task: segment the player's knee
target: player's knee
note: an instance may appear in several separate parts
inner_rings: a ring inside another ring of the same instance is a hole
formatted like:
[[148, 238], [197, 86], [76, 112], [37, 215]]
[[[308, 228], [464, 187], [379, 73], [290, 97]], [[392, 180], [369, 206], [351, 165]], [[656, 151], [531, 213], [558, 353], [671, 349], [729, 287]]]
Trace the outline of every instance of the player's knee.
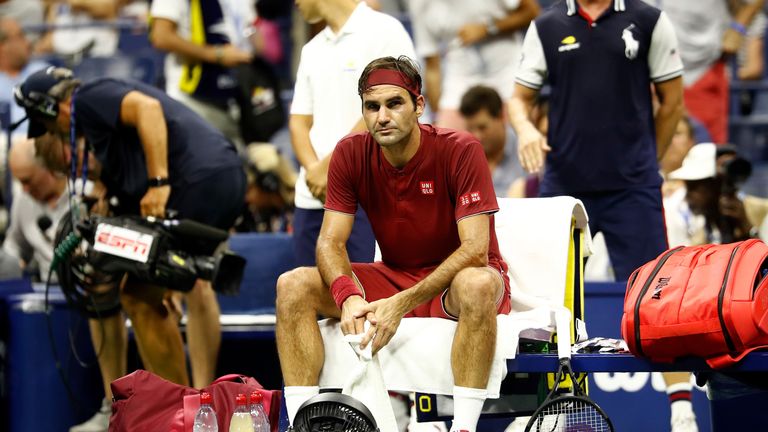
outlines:
[[276, 305], [278, 312], [282, 309], [290, 309], [294, 310], [308, 304], [311, 298], [311, 277], [309, 273], [313, 270], [305, 267], [300, 267], [282, 274], [278, 279], [276, 287]]
[[489, 308], [495, 308], [495, 304], [497, 295], [499, 281], [497, 276], [483, 269], [470, 268], [461, 271], [454, 279], [451, 288], [456, 293], [462, 312], [473, 310], [483, 311]]

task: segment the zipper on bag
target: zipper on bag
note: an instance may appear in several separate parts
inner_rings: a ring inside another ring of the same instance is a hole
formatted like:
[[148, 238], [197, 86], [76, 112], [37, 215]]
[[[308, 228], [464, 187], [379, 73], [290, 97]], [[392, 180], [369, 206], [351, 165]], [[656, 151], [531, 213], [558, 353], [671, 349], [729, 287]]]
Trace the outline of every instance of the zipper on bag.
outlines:
[[640, 356], [644, 356], [640, 335], [640, 308], [642, 300], [651, 284], [662, 267], [671, 256], [673, 254], [683, 248], [682, 246], [675, 248], [668, 251], [661, 257], [644, 284], [637, 298], [634, 310], [635, 321], [634, 325], [636, 346], [637, 346], [637, 350]]

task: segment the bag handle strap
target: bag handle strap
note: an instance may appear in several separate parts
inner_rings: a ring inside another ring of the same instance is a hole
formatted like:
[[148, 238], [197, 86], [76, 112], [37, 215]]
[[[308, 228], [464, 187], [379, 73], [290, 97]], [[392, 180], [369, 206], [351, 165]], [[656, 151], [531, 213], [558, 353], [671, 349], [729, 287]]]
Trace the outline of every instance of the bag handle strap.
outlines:
[[751, 347], [746, 349], [737, 356], [733, 357], [730, 353], [708, 358], [706, 361], [709, 366], [714, 369], [719, 369], [734, 365], [744, 358], [748, 354], [754, 351], [768, 348], [768, 345], [759, 345], [761, 346]]
[[228, 374], [220, 377], [213, 381], [211, 384], [216, 384], [222, 382], [239, 382], [244, 383], [247, 377], [243, 375], [239, 374]]

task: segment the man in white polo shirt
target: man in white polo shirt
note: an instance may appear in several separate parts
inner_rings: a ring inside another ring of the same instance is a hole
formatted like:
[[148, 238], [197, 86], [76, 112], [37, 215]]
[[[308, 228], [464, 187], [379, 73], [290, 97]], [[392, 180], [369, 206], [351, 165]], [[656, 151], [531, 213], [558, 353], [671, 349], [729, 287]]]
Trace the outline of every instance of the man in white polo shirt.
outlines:
[[[296, 4], [305, 20], [312, 24], [325, 20], [327, 26], [303, 47], [297, 74], [289, 124], [293, 150], [301, 166], [296, 186], [294, 225], [294, 248], [298, 266], [315, 266], [315, 246], [323, 216], [323, 204], [326, 193], [328, 165], [333, 150], [340, 139], [352, 132], [361, 132], [365, 130], [361, 115], [360, 101], [357, 92], [357, 82], [363, 68], [374, 59], [387, 56], [398, 57], [402, 55], [415, 58], [413, 42], [401, 23], [391, 16], [373, 10], [363, 2], [355, 0], [297, 0]], [[362, 211], [358, 209], [352, 234], [346, 246], [351, 262], [372, 262], [374, 255], [374, 236], [367, 219]]]

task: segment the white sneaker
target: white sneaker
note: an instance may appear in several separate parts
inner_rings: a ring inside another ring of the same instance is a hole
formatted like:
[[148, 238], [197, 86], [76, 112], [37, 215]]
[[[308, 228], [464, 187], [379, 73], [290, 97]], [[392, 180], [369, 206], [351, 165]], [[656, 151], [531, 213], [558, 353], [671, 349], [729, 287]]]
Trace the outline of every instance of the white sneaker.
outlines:
[[103, 399], [101, 408], [90, 419], [83, 423], [74, 426], [69, 429], [69, 432], [108, 432], [111, 413], [111, 402], [107, 399]]
[[673, 416], [671, 420], [671, 432], [698, 432], [698, 427], [696, 422], [696, 418], [693, 412], [686, 414]]

